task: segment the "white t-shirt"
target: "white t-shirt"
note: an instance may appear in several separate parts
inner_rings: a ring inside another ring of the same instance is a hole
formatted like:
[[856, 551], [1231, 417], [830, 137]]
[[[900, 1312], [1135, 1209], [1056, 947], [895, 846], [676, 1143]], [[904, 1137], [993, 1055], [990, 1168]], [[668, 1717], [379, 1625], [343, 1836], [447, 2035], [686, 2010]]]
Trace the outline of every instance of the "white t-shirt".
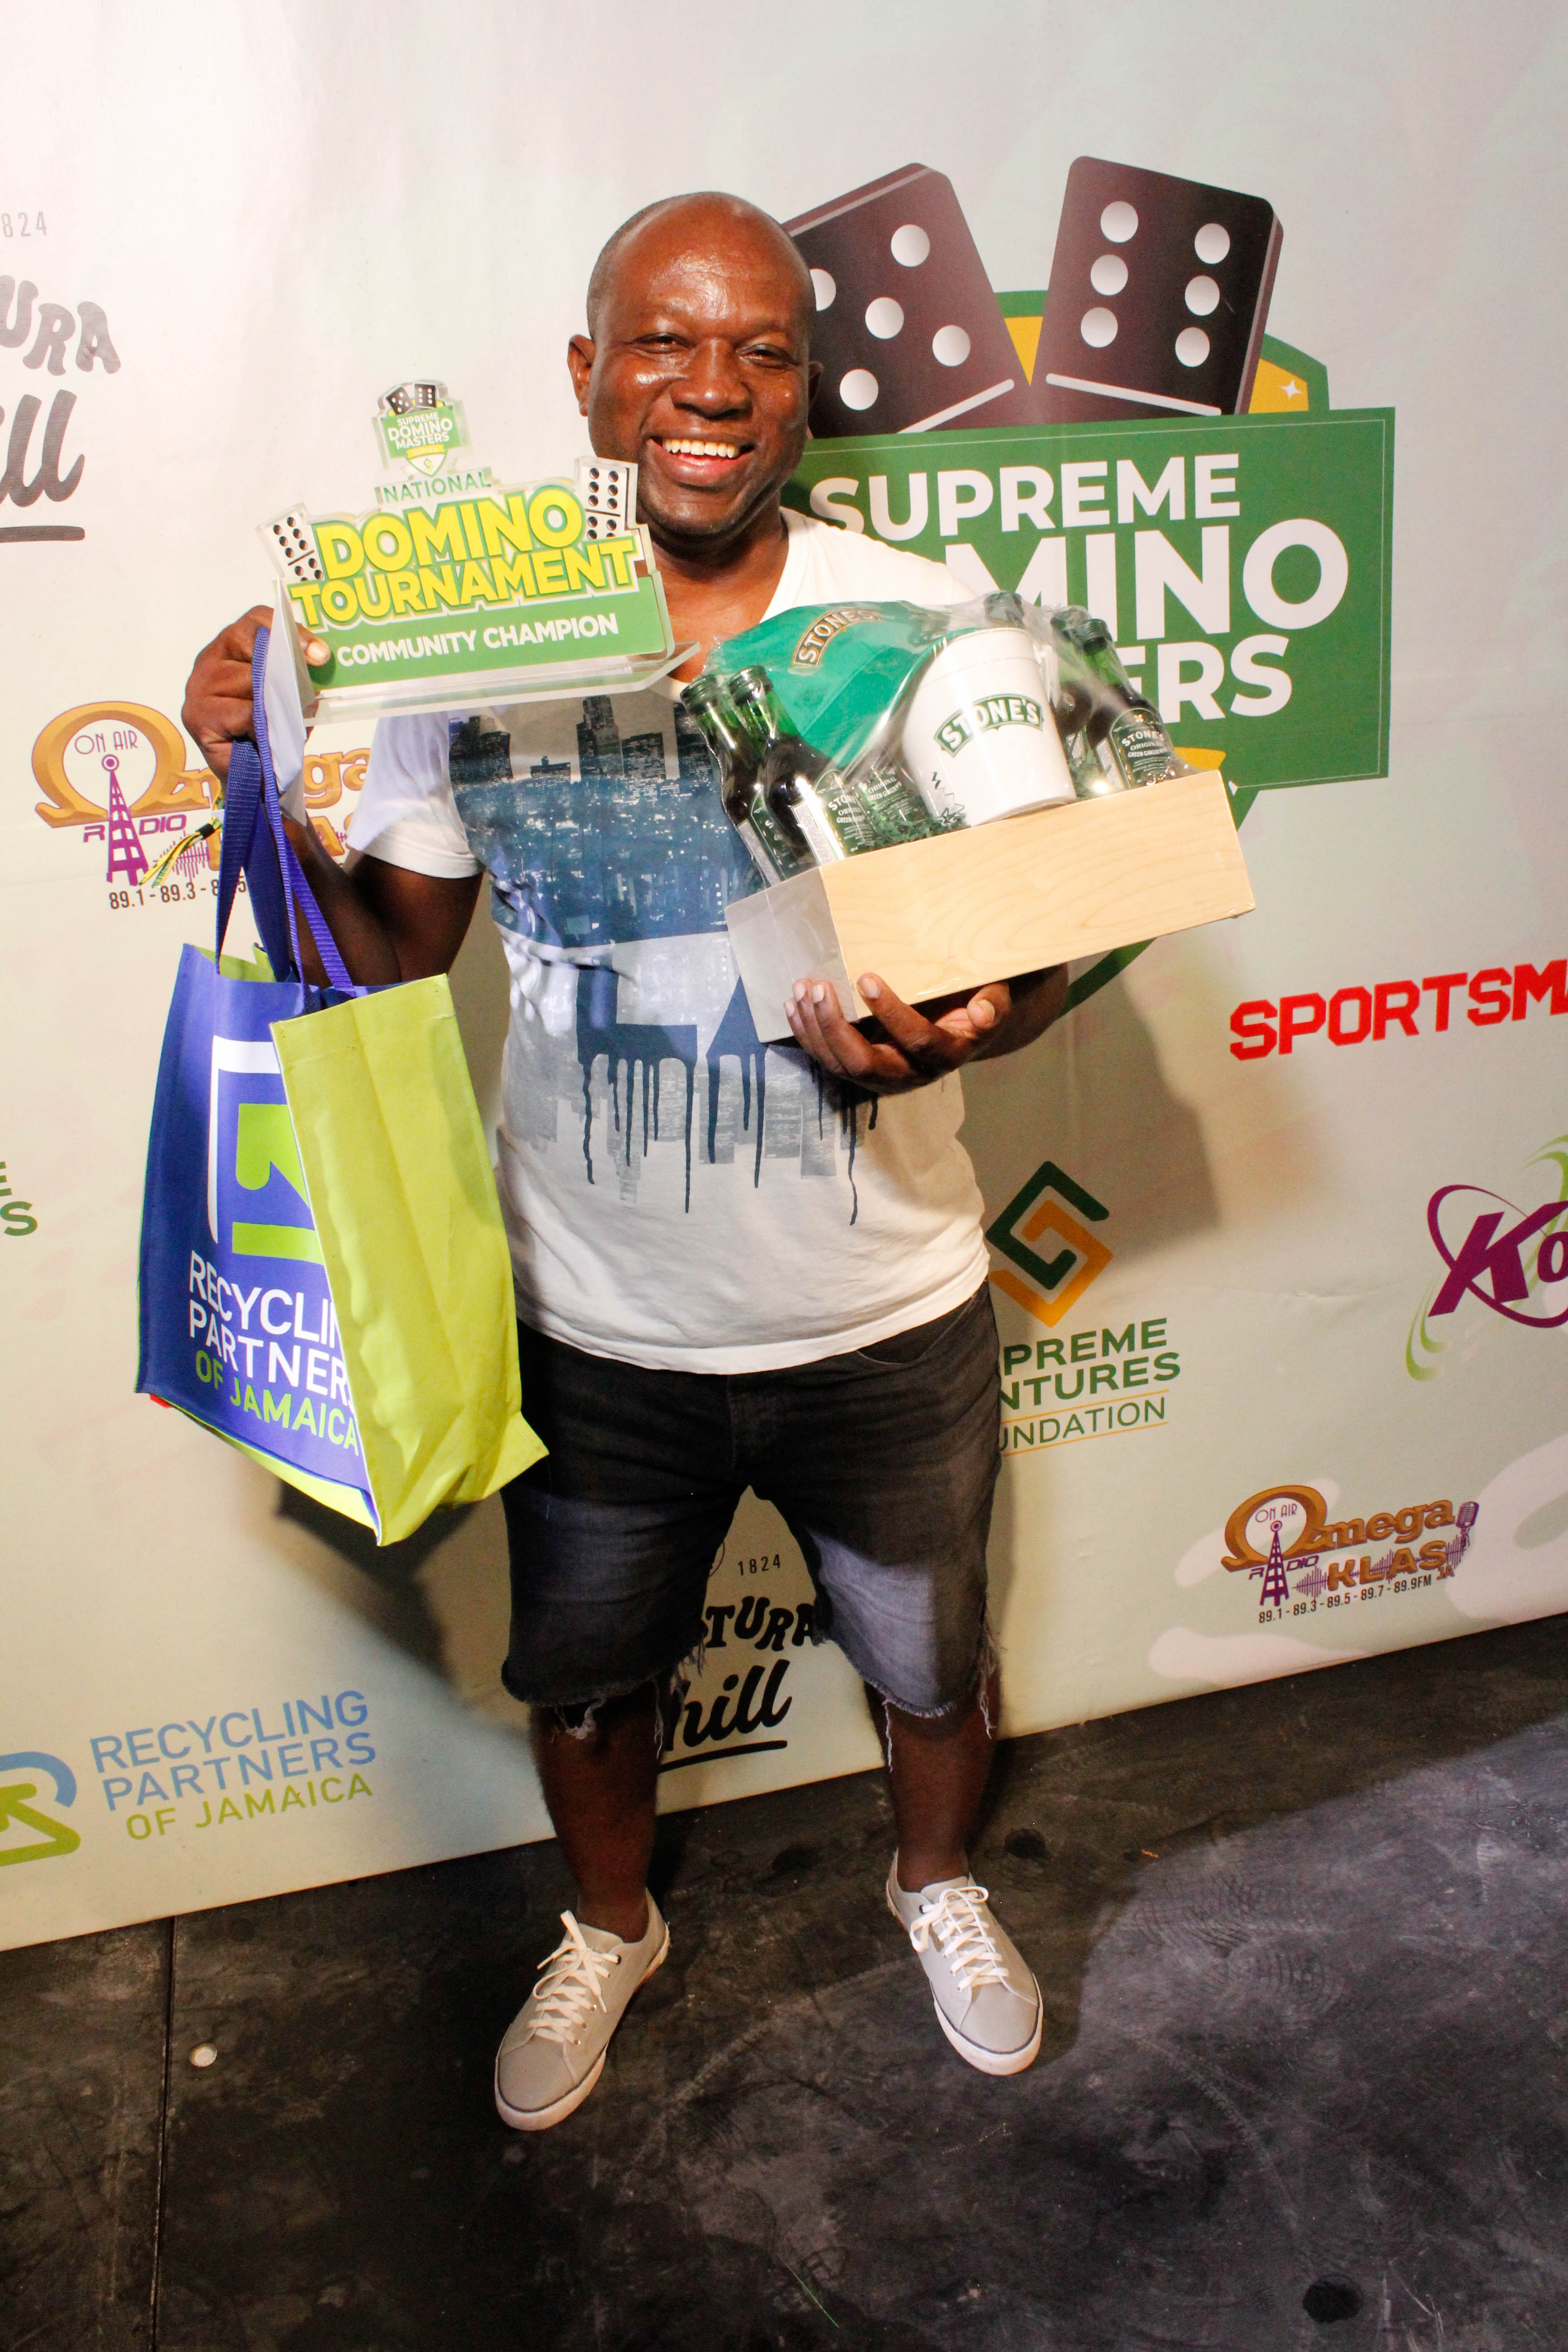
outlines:
[[[795, 1045], [759, 1043], [731, 950], [723, 907], [759, 881], [722, 810], [708, 751], [666, 680], [642, 692], [384, 719], [378, 725], [352, 842], [387, 862], [433, 876], [467, 877], [484, 867], [510, 971], [512, 1015], [505, 1051], [499, 1175], [522, 1319], [581, 1349], [648, 1367], [728, 1373], [777, 1369], [873, 1343], [958, 1306], [986, 1276], [980, 1197], [958, 1134], [964, 1109], [956, 1075], [906, 1096], [852, 1101]], [[972, 593], [940, 565], [826, 523], [789, 514], [789, 553], [769, 613], [849, 599], [902, 600], [946, 607]]]

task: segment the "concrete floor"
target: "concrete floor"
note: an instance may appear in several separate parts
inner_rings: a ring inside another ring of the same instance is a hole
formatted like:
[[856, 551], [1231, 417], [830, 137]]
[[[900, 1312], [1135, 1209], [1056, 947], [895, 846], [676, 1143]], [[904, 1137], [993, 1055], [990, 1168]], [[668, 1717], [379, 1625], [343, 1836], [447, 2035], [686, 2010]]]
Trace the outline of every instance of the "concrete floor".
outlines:
[[[0, 2343], [6, 2352], [762, 2352], [762, 2347], [888, 2352], [1279, 2352], [1326, 2341], [1334, 2352], [1518, 2352], [1568, 2344], [1568, 2007], [1563, 1918], [1568, 1892], [1568, 1642], [1556, 1619], [1016, 1742], [1002, 1758], [974, 1862], [1047, 1990], [1047, 2044], [1032, 2073], [997, 2083], [963, 2067], [938, 2034], [920, 1970], [881, 1904], [890, 1839], [886, 1795], [871, 1775], [670, 1819], [658, 1862], [672, 1958], [637, 2001], [588, 2105], [552, 2134], [516, 2138], [490, 2108], [491, 2054], [569, 1896], [554, 1847], [540, 1846], [0, 1956], [5, 2064], [0, 2153]], [[198, 2072], [187, 2053], [210, 2040], [218, 2062]]]

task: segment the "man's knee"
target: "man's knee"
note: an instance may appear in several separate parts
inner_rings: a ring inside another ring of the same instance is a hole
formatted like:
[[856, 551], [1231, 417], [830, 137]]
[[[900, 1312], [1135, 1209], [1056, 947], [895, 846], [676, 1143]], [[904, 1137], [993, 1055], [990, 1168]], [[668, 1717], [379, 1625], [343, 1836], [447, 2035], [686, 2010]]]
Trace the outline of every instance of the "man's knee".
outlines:
[[558, 1706], [540, 1705], [532, 1709], [536, 1736], [550, 1744], [567, 1739], [585, 1748], [607, 1747], [629, 1726], [642, 1722], [660, 1709], [660, 1692], [657, 1685], [649, 1681], [632, 1690]]

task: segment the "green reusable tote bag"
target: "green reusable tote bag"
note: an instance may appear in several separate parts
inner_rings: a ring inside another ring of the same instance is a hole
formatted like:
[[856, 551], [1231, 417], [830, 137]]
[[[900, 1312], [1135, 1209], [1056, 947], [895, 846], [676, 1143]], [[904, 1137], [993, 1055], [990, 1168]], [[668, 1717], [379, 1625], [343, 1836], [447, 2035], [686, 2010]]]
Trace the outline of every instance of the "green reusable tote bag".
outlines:
[[546, 1450], [522, 1419], [511, 1267], [485, 1139], [445, 974], [356, 997], [271, 1027], [287, 1104], [325, 1267], [370, 1492], [383, 1543], [412, 1532], [440, 1505], [476, 1502], [526, 1469]]

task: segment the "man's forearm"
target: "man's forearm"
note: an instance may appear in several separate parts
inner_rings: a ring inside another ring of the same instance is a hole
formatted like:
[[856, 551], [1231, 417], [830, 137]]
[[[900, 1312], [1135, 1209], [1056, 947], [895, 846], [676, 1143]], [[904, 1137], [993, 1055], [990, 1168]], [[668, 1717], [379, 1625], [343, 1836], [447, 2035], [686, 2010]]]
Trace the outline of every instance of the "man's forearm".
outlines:
[[[397, 952], [383, 924], [355, 886], [353, 876], [336, 866], [310, 825], [284, 820], [311, 889], [352, 978], [360, 984], [375, 985], [396, 982], [402, 978]], [[300, 922], [301, 961], [306, 980], [318, 986], [326, 984], [327, 975], [305, 922]]]
[[1068, 971], [1065, 965], [1018, 977], [1010, 982], [1012, 1002], [1008, 1011], [976, 1047], [973, 1059], [999, 1058], [1033, 1042], [1059, 1016], [1065, 1003], [1068, 987]]

